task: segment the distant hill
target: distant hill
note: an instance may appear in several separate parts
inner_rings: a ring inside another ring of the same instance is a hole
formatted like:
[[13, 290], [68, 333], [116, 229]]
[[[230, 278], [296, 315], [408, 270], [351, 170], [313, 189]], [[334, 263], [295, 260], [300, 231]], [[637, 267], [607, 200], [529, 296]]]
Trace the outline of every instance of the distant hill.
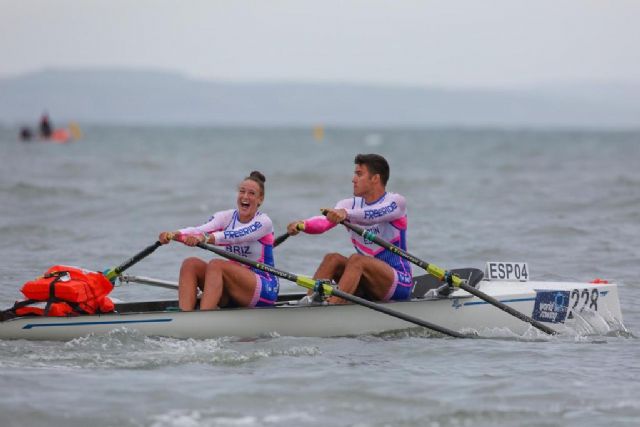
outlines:
[[318, 124], [329, 126], [484, 126], [529, 127], [640, 127], [640, 87], [597, 84], [567, 84], [515, 90], [477, 90], [320, 83], [232, 83], [195, 80], [176, 73], [114, 69], [84, 69], [80, 70], [46, 70], [15, 77], [0, 79], [0, 124], [27, 124], [36, 122], [42, 110], [48, 110], [55, 122], [74, 120], [83, 123], [108, 124], [227, 125], [272, 126], [306, 126]]

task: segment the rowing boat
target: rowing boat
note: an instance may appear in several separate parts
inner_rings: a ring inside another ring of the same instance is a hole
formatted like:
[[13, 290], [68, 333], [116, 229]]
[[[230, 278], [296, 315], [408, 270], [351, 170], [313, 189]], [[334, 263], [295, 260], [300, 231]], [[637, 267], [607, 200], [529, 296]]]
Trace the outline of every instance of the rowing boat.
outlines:
[[[217, 310], [184, 312], [179, 310], [177, 301], [169, 300], [117, 303], [114, 313], [63, 317], [17, 317], [0, 322], [0, 339], [67, 340], [91, 334], [104, 334], [118, 328], [127, 328], [149, 336], [204, 339], [228, 336], [249, 338], [274, 335], [318, 337], [351, 336], [382, 333], [410, 328], [417, 325], [354, 304], [336, 305], [301, 302], [304, 294], [282, 294], [274, 307], [250, 308], [226, 308]], [[475, 284], [476, 288], [506, 305], [521, 312], [561, 333], [602, 334], [624, 329], [617, 285], [598, 280], [594, 282], [569, 282], [497, 280], [484, 278]], [[436, 290], [442, 283], [426, 275], [415, 278], [414, 297], [410, 301], [379, 303], [383, 307], [458, 331], [467, 333], [503, 330], [513, 334], [522, 335], [534, 330], [526, 323], [462, 289], [456, 289], [447, 295]]]

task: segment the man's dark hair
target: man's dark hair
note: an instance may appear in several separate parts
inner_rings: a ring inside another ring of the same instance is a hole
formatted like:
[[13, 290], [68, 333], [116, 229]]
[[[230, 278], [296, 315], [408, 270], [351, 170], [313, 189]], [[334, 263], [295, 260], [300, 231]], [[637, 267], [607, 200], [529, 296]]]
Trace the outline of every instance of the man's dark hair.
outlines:
[[355, 158], [354, 163], [358, 165], [365, 165], [369, 171], [372, 175], [379, 174], [381, 179], [383, 186], [386, 186], [388, 180], [390, 175], [390, 169], [388, 163], [385, 158], [380, 155], [376, 154], [358, 154]]

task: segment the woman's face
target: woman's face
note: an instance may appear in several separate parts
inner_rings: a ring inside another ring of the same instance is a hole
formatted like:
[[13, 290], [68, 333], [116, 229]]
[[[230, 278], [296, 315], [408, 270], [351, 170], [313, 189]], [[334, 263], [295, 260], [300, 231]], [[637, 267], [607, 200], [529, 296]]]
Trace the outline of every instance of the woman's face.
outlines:
[[237, 203], [238, 210], [241, 222], [245, 222], [254, 217], [260, 205], [262, 204], [264, 197], [261, 191], [259, 184], [252, 180], [248, 179], [241, 183], [238, 190]]

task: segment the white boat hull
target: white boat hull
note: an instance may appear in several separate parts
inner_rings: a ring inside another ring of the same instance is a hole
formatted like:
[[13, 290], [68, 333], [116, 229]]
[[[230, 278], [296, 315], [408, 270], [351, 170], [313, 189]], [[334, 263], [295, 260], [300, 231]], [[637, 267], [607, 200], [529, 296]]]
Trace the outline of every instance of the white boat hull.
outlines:
[[[204, 339], [224, 336], [245, 337], [257, 337], [267, 335], [324, 337], [375, 334], [412, 327], [416, 325], [358, 305], [323, 305], [307, 306], [291, 303], [273, 307], [248, 309], [244, 308], [186, 312], [171, 310], [117, 313], [71, 317], [27, 317], [10, 319], [0, 323], [0, 339], [67, 340], [91, 334], [104, 334], [115, 329], [125, 327], [149, 336]], [[604, 334], [613, 329], [623, 328], [617, 286], [613, 284], [572, 283], [564, 282], [503, 282], [483, 281], [478, 284], [479, 289], [526, 315], [544, 323], [559, 332], [572, 330], [585, 334]], [[529, 324], [461, 290], [457, 290], [447, 298], [433, 299], [417, 299], [405, 302], [393, 302], [382, 304], [389, 308], [458, 332], [484, 331], [497, 329], [507, 329], [518, 336], [533, 328]]]

